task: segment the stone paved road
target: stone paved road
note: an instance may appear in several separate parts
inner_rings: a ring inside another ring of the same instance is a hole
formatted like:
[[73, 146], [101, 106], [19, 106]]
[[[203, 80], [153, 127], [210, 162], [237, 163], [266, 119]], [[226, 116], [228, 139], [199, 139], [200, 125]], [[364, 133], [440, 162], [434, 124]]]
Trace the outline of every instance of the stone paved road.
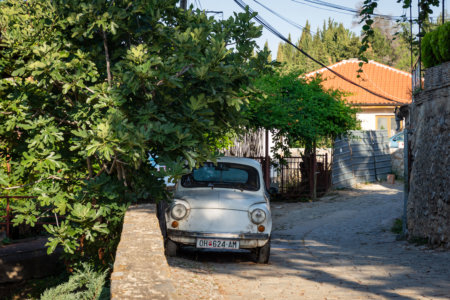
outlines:
[[391, 299], [450, 299], [450, 253], [410, 244], [404, 241], [396, 241], [396, 236], [389, 231], [395, 218], [402, 216], [403, 196], [400, 185], [361, 185], [357, 190], [339, 191], [317, 202], [305, 203], [272, 203], [274, 222], [271, 259], [269, 265], [259, 265], [252, 262], [249, 254], [198, 252], [186, 250], [178, 258], [169, 258], [170, 276], [176, 283], [176, 294], [185, 299]]

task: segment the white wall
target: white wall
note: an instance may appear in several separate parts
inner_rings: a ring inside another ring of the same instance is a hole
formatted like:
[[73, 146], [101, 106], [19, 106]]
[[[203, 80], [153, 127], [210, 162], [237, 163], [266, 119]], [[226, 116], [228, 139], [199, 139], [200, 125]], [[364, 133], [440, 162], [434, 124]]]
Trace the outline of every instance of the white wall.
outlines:
[[371, 107], [369, 108], [361, 107], [361, 111], [356, 114], [357, 119], [361, 121], [361, 129], [364, 130], [376, 130], [376, 116], [395, 116], [394, 111], [394, 107]]
[[364, 130], [376, 130], [376, 117], [375, 119], [376, 114], [372, 113], [357, 113], [356, 116], [359, 121], [361, 121], [361, 129]]

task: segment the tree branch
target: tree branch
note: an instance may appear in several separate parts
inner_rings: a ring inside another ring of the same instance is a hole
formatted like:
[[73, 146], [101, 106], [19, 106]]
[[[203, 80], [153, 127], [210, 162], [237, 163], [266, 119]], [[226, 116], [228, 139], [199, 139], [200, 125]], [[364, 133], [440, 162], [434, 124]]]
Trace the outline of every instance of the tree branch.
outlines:
[[92, 167], [89, 155], [86, 159], [88, 169], [89, 175], [88, 179], [90, 179], [94, 176], [93, 175]]
[[[174, 77], [174, 78], [178, 78], [179, 77], [185, 73], [191, 68], [195, 65], [193, 64], [189, 64], [191, 65], [188, 65], [184, 67], [178, 72], [176, 74]], [[156, 86], [160, 86], [164, 84], [166, 80], [162, 79], [163, 80], [158, 81], [156, 85]]]
[[112, 77], [110, 64], [110, 60], [108, 48], [107, 37], [106, 33], [103, 29], [102, 31], [104, 48], [105, 52], [105, 56], [107, 72], [107, 78], [109, 87], [113, 86], [112, 85]]
[[125, 170], [123, 164], [120, 164], [122, 176], [123, 182], [124, 182], [124, 186], [128, 186], [127, 183], [125, 172]]
[[42, 181], [50, 179], [63, 180], [64, 180], [63, 178], [56, 176], [52, 175], [46, 178], [42, 178], [36, 181], [29, 183], [17, 186], [8, 187], [4, 188], [1, 189], [5, 190], [9, 190], [16, 189], [31, 185], [42, 182]]

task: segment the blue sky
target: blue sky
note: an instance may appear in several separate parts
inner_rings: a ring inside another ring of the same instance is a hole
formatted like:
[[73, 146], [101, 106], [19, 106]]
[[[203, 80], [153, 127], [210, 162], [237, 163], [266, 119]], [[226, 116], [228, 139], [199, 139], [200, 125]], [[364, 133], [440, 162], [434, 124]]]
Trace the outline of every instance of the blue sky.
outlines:
[[[347, 12], [336, 12], [328, 10], [323, 6], [314, 5], [304, 0], [256, 0], [274, 11], [300, 25], [304, 26], [307, 20], [310, 22], [312, 31], [316, 31], [318, 26], [321, 28], [324, 22], [330, 18], [337, 22], [342, 22], [344, 26], [359, 35], [362, 26], [354, 22], [358, 20], [352, 15]], [[263, 7], [253, 0], [242, 0], [254, 10], [258, 12], [262, 17], [286, 37], [291, 33], [292, 40], [295, 42], [300, 38], [301, 30], [293, 26], [269, 12]], [[235, 12], [240, 12], [243, 10], [232, 0], [188, 0], [188, 5], [193, 5], [204, 10], [215, 11], [223, 11], [223, 19], [227, 18]], [[377, 13], [386, 15], [399, 16], [403, 14], [402, 5], [395, 0], [380, 0], [378, 3]], [[262, 37], [256, 41], [262, 47], [267, 39], [274, 58], [276, 53], [280, 40], [268, 31], [264, 29]], [[325, 0], [323, 1], [351, 8], [356, 8], [358, 4], [364, 1], [346, 0]], [[437, 17], [442, 9], [441, 5], [439, 8], [435, 8], [433, 16]], [[417, 6], [413, 6], [413, 17], [417, 15]], [[448, 0], [445, 0], [445, 7], [448, 12]], [[215, 15], [221, 19], [222, 15]], [[417, 3], [417, 1], [412, 2]]]

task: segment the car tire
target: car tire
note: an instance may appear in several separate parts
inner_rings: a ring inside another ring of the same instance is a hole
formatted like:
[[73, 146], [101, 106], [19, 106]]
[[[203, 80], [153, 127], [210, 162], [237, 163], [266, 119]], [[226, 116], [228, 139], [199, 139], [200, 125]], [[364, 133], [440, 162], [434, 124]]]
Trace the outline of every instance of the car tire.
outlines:
[[175, 257], [177, 254], [178, 250], [178, 246], [176, 243], [169, 239], [166, 239], [165, 246], [165, 255], [169, 257]]
[[265, 264], [266, 264], [269, 262], [270, 252], [270, 247], [271, 241], [269, 240], [263, 247], [259, 247], [256, 251], [256, 263]]

